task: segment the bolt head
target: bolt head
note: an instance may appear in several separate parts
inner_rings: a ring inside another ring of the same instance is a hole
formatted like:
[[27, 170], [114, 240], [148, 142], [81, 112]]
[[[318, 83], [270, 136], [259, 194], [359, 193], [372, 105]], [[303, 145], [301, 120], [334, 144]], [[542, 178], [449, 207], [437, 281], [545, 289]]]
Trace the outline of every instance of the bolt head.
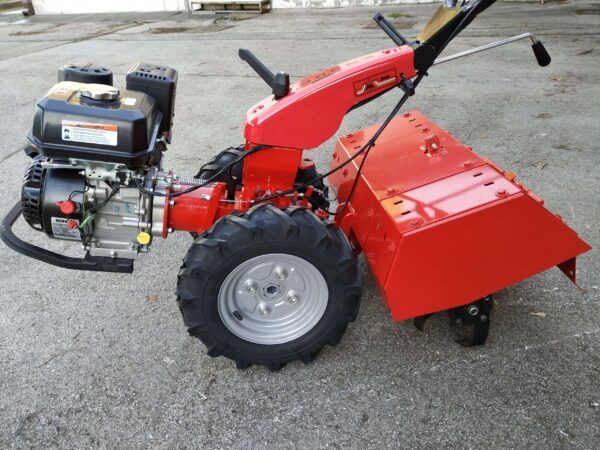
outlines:
[[481, 322], [486, 322], [488, 320], [488, 316], [485, 314], [481, 314], [480, 319]]
[[246, 290], [251, 293], [255, 293], [257, 289], [256, 283], [252, 280], [247, 280], [245, 283]]
[[260, 303], [258, 306], [258, 310], [261, 316], [265, 317], [269, 315], [270, 311], [270, 307], [266, 304], [264, 303]]
[[479, 313], [479, 309], [478, 307], [474, 305], [470, 305], [467, 310], [467, 311], [471, 316], [475, 316]]
[[288, 302], [291, 304], [296, 304], [299, 300], [298, 296], [296, 295], [292, 295], [288, 297]]
[[288, 275], [287, 270], [283, 268], [279, 267], [278, 266], [275, 270], [275, 274], [277, 278], [277, 279], [282, 280], [286, 279]]
[[499, 197], [504, 197], [508, 195], [508, 191], [505, 189], [500, 189], [496, 191], [496, 196]]

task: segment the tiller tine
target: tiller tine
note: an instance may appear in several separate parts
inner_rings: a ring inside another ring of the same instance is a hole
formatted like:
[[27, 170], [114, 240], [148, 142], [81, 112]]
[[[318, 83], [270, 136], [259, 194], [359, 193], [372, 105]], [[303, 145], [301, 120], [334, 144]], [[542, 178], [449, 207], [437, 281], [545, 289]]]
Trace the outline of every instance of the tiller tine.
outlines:
[[[491, 313], [493, 306], [492, 296], [490, 295], [470, 304], [447, 310], [450, 321], [450, 326], [455, 336], [455, 342], [467, 347], [481, 345], [485, 343], [488, 336]], [[425, 323], [432, 314], [428, 314], [414, 318], [413, 323], [418, 330], [423, 332]]]
[[424, 326], [427, 319], [433, 315], [431, 314], [425, 314], [427, 315], [419, 316], [413, 319], [413, 323], [414, 325], [419, 331], [423, 332], [424, 330]]
[[455, 341], [465, 347], [483, 345], [486, 341], [488, 336], [490, 321], [490, 317], [493, 306], [492, 296], [490, 295], [471, 304], [447, 310], [450, 321], [450, 326], [455, 336]]

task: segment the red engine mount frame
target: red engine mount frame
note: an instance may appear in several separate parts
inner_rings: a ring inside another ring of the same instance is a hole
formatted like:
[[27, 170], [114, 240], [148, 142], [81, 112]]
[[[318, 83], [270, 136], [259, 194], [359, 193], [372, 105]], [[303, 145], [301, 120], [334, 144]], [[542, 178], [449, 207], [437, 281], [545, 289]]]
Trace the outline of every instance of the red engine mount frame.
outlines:
[[[253, 201], [292, 188], [299, 169], [315, 163], [302, 155], [304, 151], [321, 145], [337, 131], [346, 113], [355, 106], [372, 98], [415, 76], [414, 51], [411, 46], [405, 45], [379, 51], [350, 60], [312, 74], [291, 85], [287, 96], [277, 100], [271, 95], [249, 109], [245, 118], [245, 128], [246, 150], [260, 144], [270, 146], [243, 159], [243, 189], [236, 194], [235, 204], [224, 200], [225, 190], [217, 183], [204, 187], [201, 195], [197, 192], [180, 196], [173, 202], [165, 201], [165, 212], [164, 235], [168, 229], [199, 232], [205, 230], [216, 220], [234, 210], [243, 211], [250, 207]], [[297, 202], [297, 198], [284, 196], [271, 201], [281, 208]], [[187, 204], [192, 212], [187, 218], [186, 209], [177, 205]], [[206, 197], [216, 204], [209, 207]]]

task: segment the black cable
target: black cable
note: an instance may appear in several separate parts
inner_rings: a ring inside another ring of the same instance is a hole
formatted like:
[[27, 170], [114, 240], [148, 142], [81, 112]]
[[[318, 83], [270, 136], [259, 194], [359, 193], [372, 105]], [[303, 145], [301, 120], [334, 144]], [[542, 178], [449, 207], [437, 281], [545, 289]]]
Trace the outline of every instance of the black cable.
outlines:
[[68, 198], [68, 200], [72, 200], [73, 195], [76, 194], [85, 194], [89, 189], [89, 185], [86, 184], [85, 188], [83, 191], [79, 190], [75, 190], [71, 192]]
[[[347, 207], [357, 185], [359, 177], [367, 157], [371, 149], [375, 144], [376, 141], [410, 96], [412, 94], [405, 93], [381, 125], [365, 145], [352, 156], [345, 161], [329, 171], [304, 184], [282, 192], [256, 200], [252, 201], [253, 204], [271, 200], [283, 196], [288, 195], [299, 190], [307, 187], [321, 180], [339, 170], [351, 162], [364, 152], [365, 155], [359, 166], [356, 176], [347, 197], [344, 201], [344, 205], [335, 212], [325, 211], [329, 214], [336, 215], [344, 211]], [[413, 88], [416, 88], [425, 74], [419, 74], [413, 83]]]
[[95, 207], [90, 208], [87, 212], [90, 214], [94, 214], [106, 205], [114, 196], [120, 190], [120, 186], [117, 185], [116, 187], [111, 187], [111, 191], [109, 195], [99, 204]]
[[207, 185], [214, 181], [218, 177], [236, 164], [252, 154], [263, 149], [272, 147], [268, 145], [258, 145], [246, 151], [237, 158], [226, 165], [211, 177], [200, 184], [179, 192], [173, 193], [161, 193], [147, 190], [139, 184], [139, 181], [136, 177], [134, 180], [136, 187], [139, 191], [148, 195], [161, 197], [172, 198], [187, 194]]
[[[410, 93], [405, 93], [382, 124], [365, 145], [349, 158], [345, 161], [327, 172], [307, 182], [284, 191], [256, 200], [251, 201], [252, 204], [260, 203], [291, 194], [308, 187], [341, 169], [347, 165], [359, 156], [365, 152], [365, 156], [359, 166], [357, 173], [348, 195], [344, 202], [344, 205], [335, 212], [326, 211], [333, 215], [339, 214], [344, 211], [347, 207], [357, 185], [360, 174], [370, 151], [381, 134], [396, 115], [404, 104], [412, 94]], [[203, 183], [180, 192], [174, 193], [159, 193], [148, 190], [139, 185], [139, 179], [135, 179], [136, 186], [139, 191], [148, 195], [153, 195], [161, 197], [174, 198], [194, 191], [212, 182], [219, 176], [230, 169], [236, 164], [257, 151], [273, 147], [266, 145], [258, 145], [246, 151], [239, 157], [232, 161]], [[425, 74], [418, 75], [413, 84], [413, 88], [416, 88]], [[236, 203], [238, 200], [220, 200], [230, 203]]]

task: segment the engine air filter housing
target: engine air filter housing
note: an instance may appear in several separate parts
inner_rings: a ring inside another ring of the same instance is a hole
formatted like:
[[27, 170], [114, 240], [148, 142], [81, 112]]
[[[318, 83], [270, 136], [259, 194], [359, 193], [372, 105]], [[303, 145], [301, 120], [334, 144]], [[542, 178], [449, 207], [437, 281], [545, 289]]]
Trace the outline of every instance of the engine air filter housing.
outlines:
[[169, 143], [171, 142], [177, 81], [178, 79], [178, 74], [176, 70], [168, 67], [152, 64], [144, 63], [136, 63], [128, 72], [126, 76], [126, 85], [127, 89], [146, 93], [156, 100], [158, 109], [163, 114], [160, 131], [166, 138]]

